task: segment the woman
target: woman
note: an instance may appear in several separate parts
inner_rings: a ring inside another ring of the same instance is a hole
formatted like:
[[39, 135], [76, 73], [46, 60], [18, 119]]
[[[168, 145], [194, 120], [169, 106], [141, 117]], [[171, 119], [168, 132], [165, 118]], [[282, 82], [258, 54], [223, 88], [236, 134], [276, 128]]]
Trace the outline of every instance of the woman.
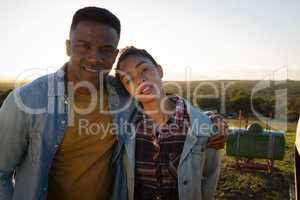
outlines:
[[[212, 124], [208, 116], [202, 112], [190, 105], [190, 103], [178, 96], [165, 94], [163, 90], [162, 83], [163, 72], [162, 68], [146, 50], [128, 47], [121, 54], [117, 63], [116, 76], [128, 92], [138, 103], [137, 109], [128, 120], [132, 126], [127, 131], [127, 136], [124, 143], [124, 150], [121, 155], [126, 178], [128, 197], [129, 200], [151, 200], [155, 199], [172, 200], [209, 200], [214, 198], [219, 176], [220, 162], [219, 154], [216, 149], [224, 147], [224, 139], [211, 139], [209, 143], [207, 142], [213, 133]], [[115, 188], [116, 192], [122, 190]], [[207, 148], [211, 146], [215, 148]]]

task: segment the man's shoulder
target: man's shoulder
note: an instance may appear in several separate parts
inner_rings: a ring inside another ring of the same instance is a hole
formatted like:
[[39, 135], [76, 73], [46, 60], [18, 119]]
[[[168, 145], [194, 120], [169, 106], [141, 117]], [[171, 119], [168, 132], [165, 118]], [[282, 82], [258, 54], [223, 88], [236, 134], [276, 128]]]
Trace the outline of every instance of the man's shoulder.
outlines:
[[20, 87], [15, 89], [15, 90], [19, 92], [21, 96], [26, 97], [26, 96], [28, 97], [34, 95], [34, 96], [39, 95], [46, 94], [48, 90], [48, 83], [49, 77], [53, 75], [54, 74], [49, 74], [42, 76], [36, 79], [31, 82], [24, 85]]
[[117, 89], [121, 86], [119, 81], [113, 76], [111, 75], [107, 75], [106, 78], [107, 83], [108, 82], [110, 86], [116, 89]]
[[43, 107], [47, 104], [47, 100], [48, 96], [47, 91], [47, 83], [48, 77], [49, 75], [39, 77], [31, 82], [19, 87], [20, 86], [16, 85], [12, 92], [11, 91], [5, 100], [4, 104], [16, 107], [16, 106], [20, 109], [24, 111], [28, 108], [32, 108], [33, 109]]
[[122, 98], [126, 99], [129, 98], [129, 94], [128, 94], [126, 89], [124, 87], [120, 81], [113, 76], [109, 75], [107, 75], [106, 78], [106, 80], [109, 86], [109, 90], [110, 90], [116, 93], [116, 94]]

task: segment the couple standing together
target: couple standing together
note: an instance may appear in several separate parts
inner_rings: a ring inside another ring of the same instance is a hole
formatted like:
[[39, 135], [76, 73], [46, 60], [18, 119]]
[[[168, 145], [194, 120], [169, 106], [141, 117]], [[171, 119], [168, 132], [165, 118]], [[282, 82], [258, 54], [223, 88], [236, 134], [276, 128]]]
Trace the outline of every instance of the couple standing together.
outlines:
[[[5, 100], [0, 110], [0, 200], [84, 200], [99, 200], [103, 199], [130, 200], [210, 200], [214, 198], [220, 171], [220, 158], [218, 150], [224, 147], [227, 124], [217, 116], [208, 116], [181, 97], [165, 93], [162, 86], [163, 69], [147, 51], [133, 47], [128, 47], [119, 52], [118, 47], [121, 30], [120, 20], [108, 10], [96, 7], [86, 7], [79, 10], [74, 14], [66, 47], [69, 61], [55, 73], [43, 76], [24, 86], [13, 90]], [[112, 76], [108, 74], [116, 60], [116, 75]]]

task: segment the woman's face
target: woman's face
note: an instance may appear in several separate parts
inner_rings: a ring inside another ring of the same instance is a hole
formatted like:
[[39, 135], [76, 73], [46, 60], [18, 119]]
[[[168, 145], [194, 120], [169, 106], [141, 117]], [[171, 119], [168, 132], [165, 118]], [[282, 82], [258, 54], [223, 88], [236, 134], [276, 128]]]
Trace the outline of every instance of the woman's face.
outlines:
[[128, 92], [138, 101], [142, 103], [148, 102], [157, 99], [159, 99], [162, 93], [162, 77], [163, 73], [160, 65], [156, 65], [149, 59], [145, 57], [137, 55], [129, 56], [119, 64], [119, 71], [120, 79], [122, 83]]

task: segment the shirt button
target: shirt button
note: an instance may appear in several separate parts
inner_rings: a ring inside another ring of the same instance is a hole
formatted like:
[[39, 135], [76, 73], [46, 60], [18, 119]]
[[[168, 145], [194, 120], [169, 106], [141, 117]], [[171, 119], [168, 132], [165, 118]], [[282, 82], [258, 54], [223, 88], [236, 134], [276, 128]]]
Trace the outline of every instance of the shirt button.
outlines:
[[186, 180], [182, 182], [184, 183], [182, 184], [187, 185], [188, 181]]
[[47, 191], [47, 187], [44, 187], [43, 190], [46, 191]]
[[66, 123], [63, 119], [63, 121], [61, 121], [61, 124], [65, 124]]
[[55, 152], [57, 149], [59, 145], [55, 144], [52, 149], [52, 152]]

